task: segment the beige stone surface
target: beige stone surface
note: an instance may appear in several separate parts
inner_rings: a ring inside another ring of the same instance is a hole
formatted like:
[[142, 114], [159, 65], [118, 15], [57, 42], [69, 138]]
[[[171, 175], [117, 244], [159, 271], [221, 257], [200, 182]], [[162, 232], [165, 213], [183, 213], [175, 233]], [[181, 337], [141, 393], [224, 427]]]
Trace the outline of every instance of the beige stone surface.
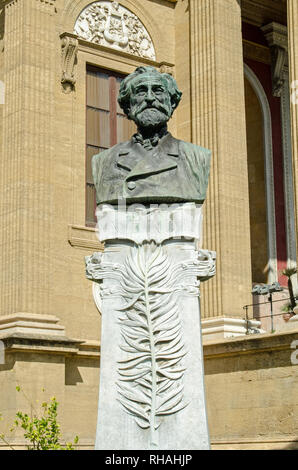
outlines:
[[3, 111], [4, 109], [3, 98], [5, 99], [5, 95], [1, 100], [1, 93], [4, 87], [4, 91], [5, 93], [4, 72], [4, 20], [5, 16], [4, 13], [4, 9], [0, 10], [0, 156], [1, 154], [2, 145], [3, 139]]
[[175, 52], [175, 77], [180, 89], [183, 93], [181, 102], [175, 112], [177, 123], [177, 138], [178, 138], [187, 142], [192, 142], [191, 123], [191, 95], [190, 66], [190, 31], [189, 2], [178, 1], [175, 10], [175, 41], [176, 45]]
[[205, 359], [206, 389], [211, 438], [215, 448], [235, 449], [239, 448], [262, 449], [285, 449], [298, 448], [298, 402], [297, 398], [298, 386], [298, 366], [291, 363], [291, 344], [298, 339], [298, 329], [291, 333], [255, 335], [246, 338], [230, 339], [220, 343], [210, 343], [204, 347]]
[[1, 158], [1, 272], [1, 315], [19, 312], [50, 313], [51, 286], [53, 266], [52, 260], [54, 211], [53, 198], [53, 157], [55, 150], [53, 140], [55, 69], [55, 11], [53, 2], [42, 2], [33, 0], [21, 1], [15, 2], [6, 2], [5, 18], [4, 78], [6, 89], [6, 97], [3, 113], [3, 136]]
[[[293, 342], [298, 340], [298, 329], [274, 335], [267, 334], [209, 342], [204, 346], [206, 390], [212, 449], [298, 449], [298, 392], [298, 367], [291, 363], [291, 356], [294, 350], [291, 346]], [[6, 364], [0, 367], [0, 409], [4, 419], [0, 424], [0, 431], [9, 435], [9, 428], [18, 409], [29, 412], [31, 407], [38, 408], [42, 402], [54, 395], [59, 403], [59, 419], [65, 439], [70, 440], [79, 434], [81, 449], [92, 448], [95, 434], [97, 411], [99, 364], [99, 344], [92, 342], [85, 344], [51, 342], [10, 338], [7, 342]], [[11, 442], [17, 448], [25, 444], [20, 431], [9, 437]], [[14, 389], [20, 384], [27, 397]], [[5, 447], [0, 442], [0, 449]]]
[[217, 251], [217, 277], [202, 288], [202, 308], [203, 318], [221, 316], [236, 317], [243, 316], [242, 307], [250, 302], [251, 276], [250, 251], [249, 208], [246, 138], [243, 61], [241, 23], [241, 11], [239, 2], [232, 0], [190, 0], [191, 50], [192, 133], [194, 142], [212, 150], [212, 158], [209, 189], [205, 204], [204, 247]]
[[58, 325], [59, 319], [52, 315], [45, 315], [31, 314], [19, 312], [19, 313], [12, 314], [5, 316], [0, 316], [0, 340], [7, 336], [18, 335], [47, 335], [63, 337], [65, 336], [65, 327]]
[[288, 22], [288, 37], [289, 45], [288, 49], [289, 55], [289, 65], [291, 92], [291, 118], [292, 140], [293, 170], [295, 200], [296, 222], [296, 233], [298, 230], [298, 20], [297, 22], [298, 14], [298, 4], [296, 0], [287, 0]]
[[[63, 435], [66, 441], [73, 440], [76, 434], [80, 435], [82, 449], [87, 444], [92, 447], [96, 424], [99, 372], [99, 343], [89, 343], [82, 345], [76, 341], [56, 338], [44, 337], [27, 339], [19, 336], [5, 339], [6, 353], [5, 357], [6, 361], [5, 365], [0, 365], [0, 384], [1, 388], [0, 401], [0, 409], [4, 420], [0, 423], [1, 431], [9, 438], [9, 442], [18, 449], [25, 444], [20, 429], [11, 434], [9, 430], [14, 421], [14, 417], [17, 410], [41, 415], [41, 404], [45, 401], [49, 401], [51, 397], [55, 396], [59, 404], [58, 413]], [[21, 392], [16, 391], [17, 386], [21, 386]], [[0, 442], [0, 449], [4, 447], [3, 442]]]
[[[0, 245], [2, 268], [0, 272], [1, 307], [0, 316], [18, 312], [57, 315], [72, 336], [98, 341], [100, 334], [100, 316], [93, 301], [91, 285], [85, 278], [84, 256], [100, 248], [93, 230], [84, 229], [85, 221], [85, 79], [87, 62], [127, 74], [143, 63], [140, 59], [80, 43], [77, 63], [74, 68], [77, 80], [73, 93], [65, 93], [61, 85], [61, 32], [72, 32], [74, 23], [79, 13], [90, 2], [61, 0], [46, 2], [39, 0], [20, 0], [16, 2], [1, 2], [1, 6], [8, 3], [0, 18], [0, 42], [3, 35], [3, 16], [5, 12], [5, 50], [0, 49], [0, 80], [2, 75], [7, 87], [7, 99], [4, 106], [0, 105], [0, 137], [3, 122], [3, 140], [1, 144], [1, 194], [0, 201], [1, 241]], [[153, 64], [159, 67], [160, 63], [175, 64], [175, 2], [160, 2], [124, 0], [123, 5], [135, 12], [150, 32], [157, 52], [157, 62]], [[171, 120], [171, 130], [176, 134], [176, 119]]]
[[[92, 299], [90, 286], [84, 278], [83, 256], [95, 250], [97, 245], [94, 232], [77, 228], [85, 225], [85, 79], [87, 63], [128, 74], [141, 63], [139, 59], [80, 42], [75, 74], [77, 81], [74, 91], [66, 94], [61, 86], [61, 32], [70, 32], [79, 13], [88, 4], [87, 0], [45, 2], [32, 0], [9, 3], [5, 10], [6, 48], [0, 52], [0, 60], [4, 60], [4, 78], [7, 88], [7, 101], [3, 109], [4, 116], [3, 123], [1, 205], [1, 244], [3, 267], [0, 274], [1, 296], [1, 315], [22, 311], [57, 315], [74, 336], [84, 336], [88, 339], [98, 339], [100, 330], [98, 313]], [[192, 140], [213, 150], [211, 178], [205, 213], [205, 247], [218, 251], [218, 274], [216, 280], [202, 288], [203, 315], [207, 318], [224, 315], [230, 317], [242, 315], [242, 306], [250, 302], [249, 293], [251, 285], [247, 170], [246, 159], [240, 12], [237, 1], [158, 2], [133, 0], [124, 0], [123, 5], [138, 14], [151, 35], [157, 51], [157, 66], [162, 62], [170, 63], [183, 93], [183, 100], [170, 124], [170, 130], [183, 140]]]

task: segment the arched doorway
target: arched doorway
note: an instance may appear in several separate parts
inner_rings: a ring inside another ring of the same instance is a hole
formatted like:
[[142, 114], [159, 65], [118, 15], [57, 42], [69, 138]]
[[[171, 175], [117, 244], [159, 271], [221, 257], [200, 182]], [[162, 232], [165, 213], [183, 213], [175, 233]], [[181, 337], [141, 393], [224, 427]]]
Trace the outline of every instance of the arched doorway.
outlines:
[[271, 283], [277, 280], [276, 230], [275, 219], [274, 184], [271, 118], [269, 104], [263, 88], [257, 77], [247, 65], [245, 65], [245, 89], [246, 111], [247, 143], [249, 190], [250, 222], [251, 238], [251, 249], [252, 279], [253, 283]]

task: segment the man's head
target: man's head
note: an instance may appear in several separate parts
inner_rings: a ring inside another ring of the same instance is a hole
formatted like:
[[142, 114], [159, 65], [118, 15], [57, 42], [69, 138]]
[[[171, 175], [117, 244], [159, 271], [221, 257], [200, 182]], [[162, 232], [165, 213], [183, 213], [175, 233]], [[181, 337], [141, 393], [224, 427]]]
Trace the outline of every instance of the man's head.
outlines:
[[177, 86], [175, 79], [170, 74], [162, 74], [152, 67], [148, 66], [144, 67], [139, 67], [132, 73], [125, 78], [121, 83], [118, 100], [120, 106], [129, 119], [133, 120], [139, 128], [155, 128], [164, 125], [169, 120], [180, 101], [182, 95]]

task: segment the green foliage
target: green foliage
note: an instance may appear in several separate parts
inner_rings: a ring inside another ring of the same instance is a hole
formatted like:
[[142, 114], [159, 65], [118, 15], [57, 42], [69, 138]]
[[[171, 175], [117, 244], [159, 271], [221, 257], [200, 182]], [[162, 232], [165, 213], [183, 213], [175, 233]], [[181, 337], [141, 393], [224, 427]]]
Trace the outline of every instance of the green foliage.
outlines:
[[[76, 436], [73, 443], [67, 443], [63, 446], [61, 443], [61, 435], [60, 426], [57, 421], [57, 415], [58, 403], [55, 397], [51, 398], [49, 403], [45, 402], [41, 405], [42, 409], [40, 418], [35, 412], [32, 417], [25, 413], [18, 411], [16, 414], [15, 426], [10, 430], [12, 431], [17, 428], [22, 428], [24, 432], [24, 438], [28, 441], [27, 450], [75, 450], [75, 446], [80, 439]], [[11, 448], [12, 448], [9, 444], [4, 435], [0, 434], [0, 438]], [[19, 386], [15, 388], [19, 393], [21, 389]]]
[[291, 303], [287, 303], [289, 304], [285, 304], [282, 308], [282, 312], [285, 313], [293, 313], [292, 310], [293, 310], [292, 307]]

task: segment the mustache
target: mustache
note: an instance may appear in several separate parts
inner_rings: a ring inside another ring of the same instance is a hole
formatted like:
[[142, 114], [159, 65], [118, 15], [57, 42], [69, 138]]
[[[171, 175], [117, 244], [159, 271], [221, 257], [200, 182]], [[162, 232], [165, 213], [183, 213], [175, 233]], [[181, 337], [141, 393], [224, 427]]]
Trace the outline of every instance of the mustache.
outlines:
[[136, 111], [136, 116], [145, 110], [150, 109], [155, 109], [164, 113], [164, 114], [168, 114], [169, 110], [164, 106], [157, 102], [155, 102], [151, 104], [144, 103], [138, 107]]

